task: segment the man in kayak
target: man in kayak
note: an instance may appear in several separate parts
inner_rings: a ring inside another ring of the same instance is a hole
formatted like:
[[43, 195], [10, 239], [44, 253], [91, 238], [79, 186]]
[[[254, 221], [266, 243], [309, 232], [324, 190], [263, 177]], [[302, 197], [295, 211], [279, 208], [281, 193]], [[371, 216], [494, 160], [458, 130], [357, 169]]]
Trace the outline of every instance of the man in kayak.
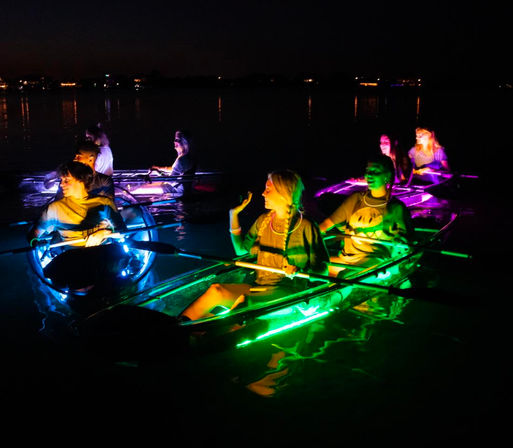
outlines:
[[[329, 258], [331, 263], [366, 266], [372, 266], [392, 256], [395, 251], [390, 249], [390, 245], [379, 244], [380, 240], [405, 243], [409, 242], [413, 233], [413, 228], [410, 212], [403, 202], [391, 196], [391, 189], [394, 177], [394, 167], [391, 159], [383, 154], [379, 154], [369, 159], [365, 173], [365, 179], [368, 186], [366, 190], [353, 193], [328, 217], [319, 226], [323, 235], [335, 226], [342, 231], [344, 235], [341, 251], [335, 256]], [[337, 275], [345, 268], [330, 265], [330, 275]], [[359, 235], [365, 239], [358, 239]]]
[[89, 166], [93, 171], [93, 177], [88, 190], [89, 196], [104, 196], [113, 199], [114, 197], [114, 185], [112, 177], [95, 170], [95, 165], [99, 152], [99, 147], [91, 141], [84, 141], [78, 145], [74, 158], [74, 161], [83, 163]]
[[60, 184], [63, 195], [62, 199], [54, 200], [47, 206], [34, 226], [28, 234], [32, 245], [38, 239], [46, 234], [53, 235], [52, 242], [60, 241], [69, 243], [61, 248], [67, 249], [81, 247], [86, 249], [68, 250], [56, 255], [54, 259], [44, 270], [46, 276], [61, 284], [91, 284], [91, 276], [97, 276], [105, 272], [115, 272], [124, 255], [117, 244], [108, 244], [98, 249], [95, 247], [104, 243], [113, 232], [121, 232], [127, 230], [125, 224], [112, 199], [104, 196], [91, 196], [88, 191], [93, 177], [93, 172], [91, 168], [83, 163], [75, 161], [62, 164], [57, 170], [60, 177]]
[[[88, 185], [88, 192], [90, 196], [102, 196], [114, 199], [115, 192], [113, 180], [111, 176], [102, 173], [95, 170], [95, 165], [99, 152], [99, 147], [91, 141], [85, 140], [78, 144], [73, 160], [84, 164], [90, 167], [93, 172], [92, 178]], [[60, 177], [58, 171], [53, 171], [45, 177], [45, 182], [47, 184], [60, 181]], [[63, 194], [61, 186], [59, 185], [54, 200], [63, 199]]]
[[230, 231], [233, 245], [236, 255], [240, 256], [248, 253], [255, 254], [259, 265], [284, 270], [288, 275], [256, 269], [255, 278], [243, 283], [211, 285], [207, 291], [184, 310], [180, 316], [182, 320], [193, 320], [210, 315], [211, 310], [217, 306], [232, 309], [246, 301], [250, 304], [280, 297], [305, 288], [306, 280], [292, 277], [295, 272], [300, 271], [326, 275], [329, 256], [317, 223], [302, 214], [301, 207], [301, 198], [304, 188], [302, 181], [298, 174], [290, 170], [274, 171], [269, 174], [263, 195], [267, 212], [259, 216], [243, 238], [238, 215], [244, 210], [251, 200], [251, 192], [241, 204], [230, 210]]
[[57, 232], [62, 240], [81, 239], [87, 240], [77, 245], [91, 246], [99, 244], [112, 231], [125, 230], [124, 222], [115, 205], [112, 198], [101, 196], [94, 196], [89, 193], [90, 185], [94, 176], [92, 169], [83, 163], [76, 161], [71, 161], [60, 166], [57, 171], [60, 177], [60, 185], [63, 197], [52, 201], [45, 209], [31, 232], [36, 238], [45, 233]]

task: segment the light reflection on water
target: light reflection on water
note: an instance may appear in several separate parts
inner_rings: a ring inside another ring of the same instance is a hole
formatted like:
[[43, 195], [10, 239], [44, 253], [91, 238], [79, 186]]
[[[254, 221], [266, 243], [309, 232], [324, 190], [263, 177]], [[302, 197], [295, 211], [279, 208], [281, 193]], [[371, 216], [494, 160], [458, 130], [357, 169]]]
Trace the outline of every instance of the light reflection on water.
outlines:
[[324, 321], [316, 322], [298, 331], [293, 332], [286, 336], [279, 342], [274, 341], [267, 346], [268, 359], [265, 365], [255, 366], [252, 375], [258, 377], [247, 383], [243, 383], [243, 378], [236, 377], [235, 382], [246, 387], [251, 392], [264, 397], [272, 397], [286, 392], [288, 387], [292, 387], [296, 392], [305, 386], [305, 371], [325, 368], [325, 364], [337, 365], [342, 363], [347, 372], [373, 377], [375, 373], [362, 370], [355, 364], [348, 363], [344, 358], [352, 352], [365, 350], [365, 345], [372, 336], [373, 327], [379, 322], [389, 321], [397, 325], [403, 324], [398, 318], [409, 301], [402, 298], [387, 295], [375, 297], [346, 312], [344, 316], [333, 316]]
[[[171, 151], [170, 134], [182, 126], [193, 133], [196, 148], [205, 167], [220, 168], [233, 164], [232, 155], [240, 162], [241, 150], [249, 154], [255, 150], [262, 154], [269, 154], [269, 166], [282, 164], [283, 156], [275, 153], [293, 151], [298, 157], [292, 164], [296, 165], [303, 155], [319, 144], [330, 150], [340, 150], [341, 146], [354, 145], [351, 134], [361, 132], [353, 127], [361, 119], [371, 131], [377, 123], [368, 122], [368, 118], [383, 119], [394, 114], [393, 108], [383, 109], [379, 95], [371, 93], [359, 93], [353, 97], [347, 92], [320, 92], [313, 90], [283, 91], [196, 91], [192, 89], [181, 91], [170, 90], [161, 92], [87, 91], [12, 93], [0, 95], [1, 127], [3, 146], [0, 150], [9, 154], [4, 170], [23, 168], [27, 171], [39, 171], [53, 168], [69, 155], [75, 142], [91, 124], [102, 122], [109, 136], [117, 168], [138, 168], [168, 161], [176, 155]], [[399, 101], [405, 103], [402, 122], [413, 122], [418, 116], [418, 106], [413, 98], [406, 96]], [[24, 158], [18, 150], [22, 136], [21, 148], [33, 151], [33, 157]], [[335, 129], [325, 129], [325, 123], [336, 122]], [[354, 100], [353, 117], [346, 113]]]
[[[315, 89], [172, 89], [160, 91], [73, 91], [0, 93], [0, 152], [3, 158], [2, 170], [42, 171], [52, 169], [69, 156], [77, 140], [91, 124], [102, 122], [110, 139], [116, 168], [131, 169], [171, 163], [175, 156], [170, 137], [177, 128], [187, 128], [194, 137], [194, 146], [203, 169], [236, 169], [241, 167], [266, 170], [285, 165], [316, 175], [328, 175], [335, 171], [344, 177], [353, 176], [365, 160], [366, 151], [377, 150], [380, 132], [395, 133], [405, 151], [414, 144], [414, 129], [419, 122], [435, 129], [441, 143], [445, 146], [453, 165], [462, 172], [475, 170], [481, 166], [469, 154], [485, 146], [495, 148], [500, 142], [498, 130], [510, 121], [511, 113], [507, 97], [483, 92], [452, 93], [403, 91], [381, 92], [363, 90], [358, 92]], [[337, 163], [323, 164], [320, 154]], [[251, 167], [244, 161], [244, 156], [252, 156]], [[474, 133], [466, 132], [470, 126]]]

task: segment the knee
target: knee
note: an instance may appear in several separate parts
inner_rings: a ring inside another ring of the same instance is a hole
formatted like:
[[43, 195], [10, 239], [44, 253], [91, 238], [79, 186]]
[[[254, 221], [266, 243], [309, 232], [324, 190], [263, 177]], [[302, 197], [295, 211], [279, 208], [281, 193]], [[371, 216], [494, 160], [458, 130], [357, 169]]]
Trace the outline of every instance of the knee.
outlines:
[[215, 283], [211, 285], [210, 286], [207, 291], [207, 292], [212, 293], [221, 294], [224, 289], [222, 285], [218, 283]]

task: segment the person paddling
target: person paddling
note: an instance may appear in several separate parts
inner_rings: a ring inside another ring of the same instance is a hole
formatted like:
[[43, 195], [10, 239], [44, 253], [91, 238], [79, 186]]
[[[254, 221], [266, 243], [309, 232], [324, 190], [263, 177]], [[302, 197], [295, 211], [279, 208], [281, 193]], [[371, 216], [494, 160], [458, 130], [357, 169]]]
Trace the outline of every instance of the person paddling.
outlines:
[[[191, 150], [191, 135], [189, 132], [181, 130], [177, 130], [174, 135], [173, 147], [178, 155], [171, 166], [165, 166], [153, 165], [150, 169], [150, 174], [156, 171], [159, 175], [172, 176], [183, 176], [195, 174], [197, 164], [194, 156]], [[170, 182], [162, 182], [160, 184], [164, 193], [170, 193], [176, 196], [182, 196], [187, 190], [183, 182], [172, 181]], [[157, 183], [152, 183], [149, 187], [154, 188]]]
[[409, 150], [408, 155], [411, 161], [413, 168], [413, 179], [434, 183], [438, 183], [443, 175], [450, 172], [449, 164], [445, 149], [438, 141], [434, 131], [421, 127], [417, 127], [415, 131], [416, 142], [414, 146]]
[[[263, 194], [266, 211], [257, 218], [245, 236], [243, 236], [238, 215], [245, 209], [252, 199], [252, 193], [239, 205], [230, 210], [230, 225], [229, 230], [235, 253], [239, 256], [250, 253], [255, 254], [259, 265], [282, 269], [290, 274], [301, 271], [323, 274], [327, 274], [328, 253], [316, 222], [304, 215], [301, 208], [301, 199], [304, 188], [302, 180], [296, 172], [289, 170], [272, 171], [268, 176]], [[234, 284], [214, 284], [182, 312], [180, 318], [184, 320], [194, 320], [213, 314], [209, 313], [217, 304], [231, 309], [246, 301], [250, 304], [282, 296], [306, 287], [308, 281], [298, 278], [290, 278], [281, 274], [261, 270], [257, 270], [254, 277], [248, 278], [246, 282]]]
[[[345, 234], [381, 240], [391, 240], [405, 243], [411, 240], [413, 233], [413, 226], [409, 210], [403, 202], [391, 195], [391, 188], [394, 177], [394, 168], [391, 158], [382, 154], [378, 154], [368, 160], [365, 177], [368, 187], [365, 191], [356, 192], [347, 197], [341, 205], [328, 217], [322, 221], [319, 227], [323, 235], [335, 226]], [[390, 247], [346, 236], [343, 241], [340, 251], [336, 256], [330, 257], [330, 261], [335, 263], [365, 266], [372, 266], [392, 256]], [[338, 275], [344, 268], [330, 265], [330, 275]]]
[[32, 246], [41, 238], [47, 235], [52, 237], [51, 243], [68, 241], [69, 245], [52, 250], [53, 259], [44, 269], [44, 275], [59, 285], [73, 287], [90, 285], [103, 278], [107, 278], [109, 274], [117, 274], [119, 266], [127, 256], [119, 244], [104, 244], [112, 232], [126, 232], [126, 226], [112, 199], [107, 197], [89, 195], [88, 190], [93, 177], [93, 171], [89, 166], [77, 161], [70, 161], [58, 167], [63, 198], [53, 201], [45, 208], [37, 222], [29, 231], [28, 238]]

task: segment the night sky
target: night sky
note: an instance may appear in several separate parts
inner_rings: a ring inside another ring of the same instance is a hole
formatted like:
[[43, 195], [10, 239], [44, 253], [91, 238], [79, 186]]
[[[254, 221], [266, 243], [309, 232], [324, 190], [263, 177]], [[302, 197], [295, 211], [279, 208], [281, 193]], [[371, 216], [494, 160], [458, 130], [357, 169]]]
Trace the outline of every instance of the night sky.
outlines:
[[44, 74], [58, 78], [97, 76], [107, 72], [123, 74], [147, 73], [156, 70], [169, 77], [215, 75], [234, 77], [255, 73], [268, 73], [290, 75], [309, 73], [329, 76], [336, 73], [430, 76], [451, 76], [460, 75], [470, 78], [511, 79], [513, 72], [509, 67], [512, 54], [511, 6], [496, 6], [493, 2], [431, 1], [427, 2], [401, 1], [302, 1], [262, 0], [258, 1], [192, 0], [159, 2], [126, 0], [113, 2], [91, 0], [86, 2], [41, 1], [37, 0], [15, 1], [3, 1], [0, 17], [0, 76], [19, 76], [25, 74]]

